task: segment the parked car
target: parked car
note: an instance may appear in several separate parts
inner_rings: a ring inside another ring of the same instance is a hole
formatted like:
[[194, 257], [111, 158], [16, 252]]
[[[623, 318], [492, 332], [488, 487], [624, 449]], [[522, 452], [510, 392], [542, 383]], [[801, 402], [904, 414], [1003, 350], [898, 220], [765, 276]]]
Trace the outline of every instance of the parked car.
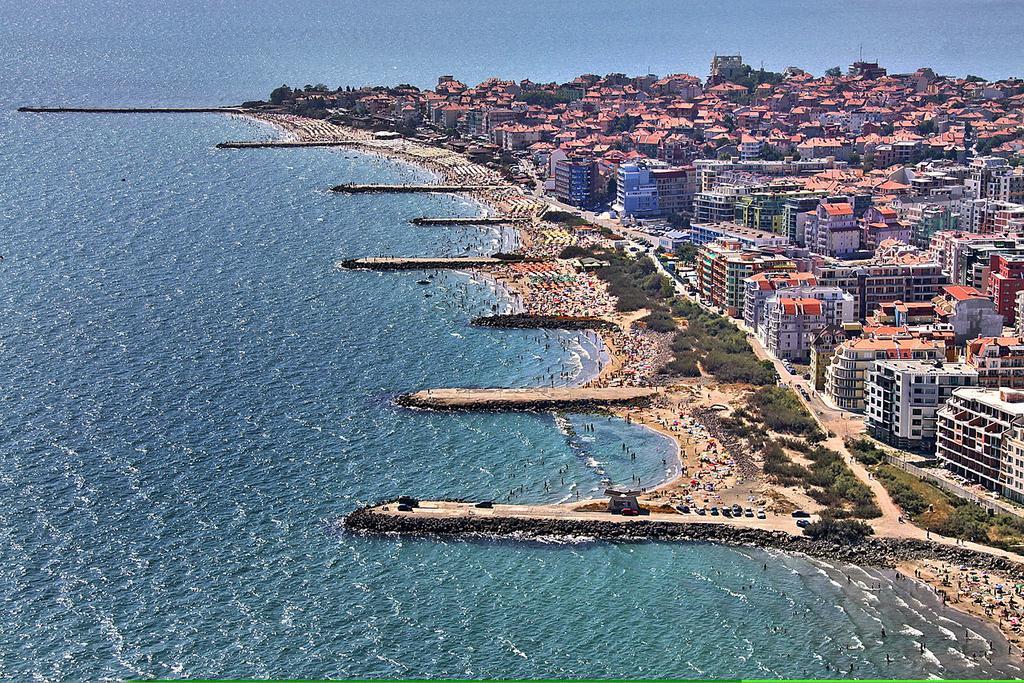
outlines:
[[697, 515], [701, 516], [705, 516], [706, 514], [706, 509], [703, 507], [699, 508], [697, 508], [696, 511]]
[[792, 512], [792, 517], [797, 518], [808, 518], [811, 516], [808, 512], [801, 510], [796, 510]]
[[493, 508], [493, 502], [489, 501], [482, 501], [475, 504], [475, 508], [488, 509]]
[[739, 504], [734, 504], [731, 509], [733, 515], [738, 517], [743, 514], [743, 509]]
[[638, 516], [639, 512], [636, 508], [626, 507], [621, 510], [621, 516]]
[[397, 506], [397, 510], [401, 512], [413, 512], [413, 507], [407, 504], [403, 503]]
[[717, 506], [712, 506], [710, 510], [710, 515], [713, 516], [718, 516], [719, 514], [719, 510]]
[[722, 516], [725, 517], [731, 518], [733, 516], [730, 508], [726, 507], [723, 507], [721, 511]]
[[809, 526], [811, 522], [807, 519], [805, 519], [801, 518], [803, 519], [798, 519], [796, 523], [799, 528], [805, 528]]
[[746, 508], [744, 512], [744, 516], [748, 518], [753, 518], [754, 516], [754, 511], [750, 507]]
[[676, 508], [680, 513], [687, 514], [691, 511], [689, 506], [687, 505], [677, 505]]

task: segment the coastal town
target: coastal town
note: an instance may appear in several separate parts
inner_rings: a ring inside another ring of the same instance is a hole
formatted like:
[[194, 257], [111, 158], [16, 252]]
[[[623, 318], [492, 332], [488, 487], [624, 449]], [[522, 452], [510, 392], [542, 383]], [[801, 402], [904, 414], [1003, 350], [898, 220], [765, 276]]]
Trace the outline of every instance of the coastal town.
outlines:
[[[605, 500], [579, 496], [564, 505], [518, 506], [514, 489], [504, 499], [472, 505], [403, 499], [374, 508], [376, 522], [357, 515], [366, 528], [405, 516], [425, 520], [395, 526], [500, 519], [622, 523], [640, 517], [656, 523], [731, 524], [751, 530], [834, 540], [845, 535], [920, 543], [910, 557], [886, 555], [882, 562], [914, 574], [944, 595], [957, 573], [955, 602], [972, 602], [1015, 643], [1024, 635], [1019, 548], [1024, 536], [1024, 81], [941, 76], [926, 68], [900, 75], [865, 61], [815, 77], [793, 66], [779, 73], [749, 67], [739, 55], [715, 55], [707, 77], [584, 75], [561, 85], [491, 79], [473, 87], [442, 75], [435, 88], [282, 86], [265, 102], [248, 102], [233, 113], [274, 126], [284, 137], [266, 142], [228, 142], [221, 146], [340, 146], [414, 163], [434, 173], [435, 182], [413, 187], [337, 187], [336, 192], [433, 191], [462, 193], [482, 206], [478, 222], [508, 226], [510, 253], [446, 259], [351, 259], [344, 266], [379, 270], [465, 268], [491, 276], [509, 290], [514, 314], [483, 325], [594, 330], [606, 345], [608, 361], [580, 386], [558, 376], [533, 391], [428, 389], [398, 402], [437, 409], [601, 409], [663, 433], [678, 444], [680, 475], [653, 488], [608, 480]], [[441, 216], [416, 219], [424, 226], [474, 218]], [[963, 566], [983, 555], [996, 563], [977, 570]]]

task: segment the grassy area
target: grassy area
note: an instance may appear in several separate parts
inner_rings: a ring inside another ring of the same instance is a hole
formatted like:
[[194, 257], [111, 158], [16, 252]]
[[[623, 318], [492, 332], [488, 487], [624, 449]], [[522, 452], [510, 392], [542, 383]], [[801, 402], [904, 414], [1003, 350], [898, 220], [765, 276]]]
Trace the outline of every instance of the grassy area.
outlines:
[[891, 465], [880, 464], [872, 468], [894, 501], [909, 519], [922, 528], [946, 536], [964, 539], [1006, 549], [1019, 549], [1024, 543], [1024, 520], [1005, 514], [991, 515], [978, 505], [950, 495], [935, 486]]
[[795, 462], [786, 454], [781, 441], [769, 439], [764, 446], [764, 471], [782, 485], [803, 488], [810, 497], [825, 507], [821, 516], [833, 519], [846, 518], [872, 519], [881, 516], [881, 512], [869, 487], [857, 478], [838, 452], [821, 446], [808, 446], [804, 455], [810, 462], [809, 467]]
[[642, 319], [650, 328], [660, 332], [669, 332], [676, 329], [676, 323], [667, 304], [675, 295], [674, 285], [671, 279], [661, 274], [653, 262], [647, 257], [634, 258], [618, 250], [588, 250], [574, 245], [563, 250], [561, 258], [581, 258], [588, 257], [606, 261], [609, 265], [594, 271], [598, 277], [607, 283], [609, 292], [617, 298], [616, 310], [627, 312], [648, 308], [652, 313]]
[[774, 385], [779, 378], [771, 362], [758, 360], [744, 334], [726, 317], [708, 312], [695, 303], [677, 300], [672, 308], [674, 314], [687, 320], [686, 327], [678, 332], [673, 340], [672, 347], [675, 357], [665, 368], [665, 372], [673, 374], [686, 374], [678, 371], [691, 371], [698, 361], [704, 370], [723, 382], [740, 382], [758, 385]]
[[794, 391], [786, 387], [766, 386], [755, 391], [748, 399], [748, 406], [761, 422], [765, 424], [774, 432], [807, 437], [811, 441], [822, 441], [825, 436], [812, 416], [807, 410]]
[[[882, 515], [871, 489], [857, 478], [838, 452], [820, 445], [825, 435], [791, 389], [780, 387], [762, 387], [748, 395], [747, 406], [720, 420], [722, 427], [736, 437], [745, 439], [751, 448], [762, 452], [764, 461], [763, 471], [783, 486], [802, 488], [808, 495], [825, 508], [821, 515], [830, 519], [849, 518], [871, 519]], [[787, 450], [800, 453], [806, 464], [792, 460]]]

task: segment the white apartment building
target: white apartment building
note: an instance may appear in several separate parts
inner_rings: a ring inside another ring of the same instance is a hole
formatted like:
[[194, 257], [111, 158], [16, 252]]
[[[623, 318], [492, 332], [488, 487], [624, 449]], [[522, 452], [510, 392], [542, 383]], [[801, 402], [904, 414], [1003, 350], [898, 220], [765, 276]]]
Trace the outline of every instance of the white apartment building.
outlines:
[[971, 366], [964, 363], [946, 363], [939, 361], [879, 360], [867, 371], [865, 381], [865, 409], [867, 428], [871, 435], [884, 442], [902, 449], [924, 450], [934, 445], [936, 437], [937, 411], [947, 402], [955, 389], [966, 386], [977, 386], [978, 372]]

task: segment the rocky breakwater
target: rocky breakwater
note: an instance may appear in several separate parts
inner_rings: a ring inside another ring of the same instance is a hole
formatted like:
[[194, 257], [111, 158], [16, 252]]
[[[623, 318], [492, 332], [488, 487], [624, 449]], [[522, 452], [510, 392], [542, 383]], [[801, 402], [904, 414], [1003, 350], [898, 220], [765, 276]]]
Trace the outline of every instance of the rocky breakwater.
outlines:
[[337, 268], [349, 270], [398, 271], [405, 270], [451, 270], [481, 268], [506, 264], [512, 262], [520, 262], [529, 260], [517, 255], [499, 254], [491, 256], [469, 257], [374, 257], [347, 259], [342, 260], [336, 263]]
[[724, 523], [667, 522], [638, 519], [632, 520], [556, 519], [540, 517], [488, 515], [431, 516], [415, 510], [401, 513], [385, 513], [371, 507], [355, 510], [344, 519], [344, 526], [349, 530], [377, 534], [394, 533], [442, 536], [487, 536], [520, 539], [560, 537], [591, 538], [602, 540], [627, 542], [648, 541], [676, 541], [707, 542], [776, 549], [829, 560], [864, 566], [894, 567], [903, 561], [938, 560], [982, 570], [1003, 573], [1016, 580], [1024, 580], [1024, 565], [1005, 558], [967, 548], [913, 539], [885, 538], [868, 538], [852, 543], [808, 538], [777, 530], [759, 529]]
[[398, 396], [395, 403], [404, 407], [439, 410], [514, 411], [537, 411], [560, 410], [590, 412], [625, 406], [639, 407], [648, 405], [662, 390], [658, 388], [640, 387], [565, 387], [561, 388], [530, 388], [526, 389], [500, 388], [473, 389], [467, 388], [442, 388], [425, 390]]
[[599, 317], [589, 316], [567, 316], [521, 313], [484, 316], [474, 318], [470, 323], [476, 326], [499, 328], [524, 329], [597, 330], [618, 328], [615, 324]]

